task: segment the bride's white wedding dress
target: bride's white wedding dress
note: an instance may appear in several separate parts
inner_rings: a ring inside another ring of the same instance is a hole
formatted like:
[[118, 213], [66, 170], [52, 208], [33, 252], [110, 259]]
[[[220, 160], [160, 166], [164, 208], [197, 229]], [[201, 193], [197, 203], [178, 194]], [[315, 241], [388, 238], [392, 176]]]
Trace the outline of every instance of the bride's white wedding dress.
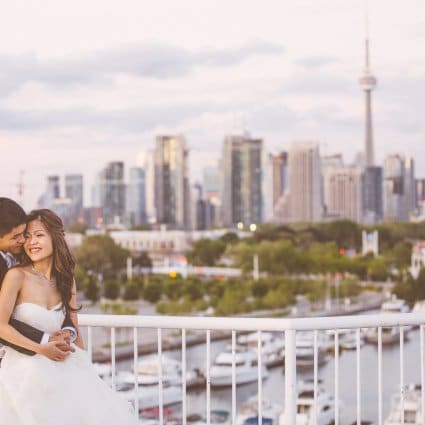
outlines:
[[[129, 404], [105, 384], [98, 376], [85, 351], [75, 347], [76, 351], [72, 353], [62, 362], [55, 362], [42, 355], [28, 356], [6, 347], [0, 370], [0, 425], [134, 425], [138, 423]], [[46, 332], [52, 333], [59, 329], [64, 319], [63, 310], [48, 309], [33, 303], [22, 303], [16, 306], [13, 314], [15, 318]]]

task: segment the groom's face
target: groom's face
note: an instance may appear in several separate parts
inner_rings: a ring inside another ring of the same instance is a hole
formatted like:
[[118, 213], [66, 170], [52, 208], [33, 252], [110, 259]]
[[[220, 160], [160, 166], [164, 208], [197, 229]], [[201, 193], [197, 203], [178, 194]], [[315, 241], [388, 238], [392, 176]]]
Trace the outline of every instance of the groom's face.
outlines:
[[14, 228], [8, 233], [1, 237], [0, 238], [0, 251], [7, 252], [16, 255], [22, 253], [23, 245], [25, 241], [24, 236], [24, 232], [26, 227], [25, 223]]

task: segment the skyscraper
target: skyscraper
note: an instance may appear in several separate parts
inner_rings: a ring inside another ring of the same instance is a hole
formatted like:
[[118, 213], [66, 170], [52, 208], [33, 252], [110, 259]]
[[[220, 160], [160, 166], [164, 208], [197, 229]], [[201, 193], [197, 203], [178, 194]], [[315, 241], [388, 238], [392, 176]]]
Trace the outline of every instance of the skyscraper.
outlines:
[[415, 169], [414, 162], [413, 158], [409, 156], [404, 156], [405, 177], [404, 181], [405, 189], [405, 201], [407, 209], [408, 217], [416, 208], [416, 192], [415, 173]]
[[205, 198], [211, 199], [220, 197], [220, 176], [221, 174], [218, 166], [205, 166], [202, 171], [202, 184]]
[[324, 214], [326, 215], [328, 211], [328, 207], [330, 203], [330, 191], [329, 184], [330, 180], [329, 176], [335, 169], [339, 169], [343, 167], [344, 163], [342, 154], [336, 154], [332, 155], [323, 156], [321, 159], [322, 186], [323, 199], [324, 209]]
[[145, 197], [145, 173], [143, 168], [139, 167], [132, 167], [129, 171], [129, 179], [127, 195], [127, 212], [129, 216], [130, 224], [134, 226], [140, 225], [146, 222]]
[[223, 222], [225, 226], [230, 226], [242, 223], [247, 226], [262, 222], [262, 160], [263, 140], [250, 138], [250, 134], [246, 133], [241, 135], [232, 135], [226, 136], [223, 143], [222, 156], [222, 184]]
[[118, 222], [123, 223], [125, 219], [126, 193], [126, 186], [124, 180], [124, 163], [117, 161], [115, 162], [109, 162], [104, 169], [101, 170], [98, 176], [99, 194], [100, 205], [103, 211], [103, 223], [106, 225], [113, 224]]
[[365, 94], [365, 142], [364, 152], [365, 150], [364, 163], [365, 166], [374, 166], [374, 150], [373, 133], [372, 110], [372, 104], [371, 106], [372, 97], [371, 92], [376, 86], [377, 82], [376, 78], [372, 74], [370, 69], [369, 52], [369, 45], [368, 24], [366, 21], [365, 57], [365, 66], [363, 72], [363, 74], [359, 80], [359, 83]]
[[188, 167], [188, 152], [185, 139], [183, 135], [161, 135], [156, 137], [155, 154], [155, 205], [157, 218], [157, 222], [167, 224], [170, 228], [186, 229], [190, 229], [190, 201]]
[[263, 218], [265, 221], [269, 221], [273, 219], [273, 214], [274, 208], [286, 189], [288, 182], [288, 156], [287, 152], [283, 151], [275, 154], [269, 153], [264, 157], [263, 176]]
[[288, 153], [288, 185], [284, 194], [278, 202], [275, 208], [274, 220], [278, 222], [304, 222], [317, 221], [321, 220], [323, 216], [323, 212], [321, 168], [321, 163], [319, 151], [319, 144], [315, 142], [295, 142], [291, 147]]
[[328, 195], [327, 213], [331, 216], [348, 219], [357, 222], [361, 222], [363, 218], [363, 198], [362, 194], [363, 184], [363, 168], [355, 166], [345, 166], [333, 169], [328, 171], [327, 177]]
[[207, 211], [208, 199], [205, 199], [203, 192], [203, 186], [198, 182], [197, 182], [191, 186], [191, 194], [190, 198], [191, 202], [191, 228], [194, 230], [203, 230], [207, 228]]
[[70, 174], [65, 176], [65, 197], [70, 199], [70, 220], [75, 222], [76, 221], [83, 218], [83, 174]]
[[386, 156], [384, 164], [384, 219], [390, 221], [407, 221], [410, 213], [414, 210], [415, 189], [414, 180], [414, 166], [413, 159], [399, 154], [393, 154]]
[[221, 172], [217, 164], [216, 166], [208, 166], [203, 169], [202, 174], [203, 192], [205, 203], [205, 216], [206, 228], [215, 227], [220, 227], [222, 224], [222, 217], [221, 210], [222, 212], [221, 176]]
[[42, 194], [38, 200], [38, 208], [50, 208], [55, 200], [60, 198], [60, 177], [57, 175], [51, 175], [47, 177], [47, 183], [45, 192]]
[[363, 222], [367, 224], [375, 224], [383, 219], [383, 169], [379, 166], [367, 166], [364, 168], [363, 187]]
[[148, 223], [156, 223], [155, 196], [155, 158], [153, 150], [149, 149], [140, 152], [137, 159], [138, 165], [140, 167], [144, 170], [145, 192], [145, 209], [146, 219]]
[[416, 208], [421, 208], [423, 203], [425, 202], [425, 181], [424, 177], [419, 179], [415, 179], [416, 195]]
[[270, 155], [272, 165], [273, 187], [273, 206], [275, 206], [278, 201], [285, 191], [288, 184], [288, 152], [281, 152], [274, 155]]

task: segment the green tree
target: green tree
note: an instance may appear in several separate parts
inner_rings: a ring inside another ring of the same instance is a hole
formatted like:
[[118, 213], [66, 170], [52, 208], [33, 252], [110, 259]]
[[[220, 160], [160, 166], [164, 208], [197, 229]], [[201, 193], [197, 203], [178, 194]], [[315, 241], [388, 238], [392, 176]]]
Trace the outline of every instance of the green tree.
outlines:
[[269, 284], [267, 281], [263, 280], [259, 280], [257, 281], [253, 281], [252, 284], [252, 295], [257, 298], [260, 298], [264, 296], [269, 290]]
[[186, 281], [184, 285], [184, 288], [186, 296], [192, 301], [200, 300], [203, 296], [205, 291], [202, 284], [199, 279], [191, 277], [189, 277]]
[[67, 232], [76, 233], [85, 234], [88, 227], [86, 223], [81, 221], [76, 221], [76, 222], [69, 224], [67, 230], [69, 231]]
[[99, 283], [95, 276], [89, 274], [88, 278], [87, 283], [84, 290], [84, 294], [86, 298], [90, 300], [92, 304], [96, 303], [99, 299], [100, 295], [100, 288]]
[[288, 306], [290, 302], [291, 298], [289, 294], [284, 291], [280, 289], [276, 289], [270, 291], [264, 296], [262, 300], [264, 308], [271, 309], [282, 308]]
[[81, 245], [75, 249], [75, 256], [78, 264], [87, 271], [90, 270], [97, 273], [101, 273], [106, 277], [110, 276], [115, 277], [121, 269], [125, 268], [126, 264], [126, 260], [130, 252], [117, 245], [110, 236], [100, 235], [86, 237]]
[[410, 265], [412, 252], [412, 247], [411, 243], [398, 241], [393, 247], [389, 254], [390, 259], [394, 266], [401, 270], [406, 268]]
[[78, 264], [77, 264], [74, 271], [74, 275], [76, 283], [77, 289], [78, 290], [82, 290], [87, 286], [88, 282], [88, 276], [86, 271]]
[[226, 244], [221, 240], [200, 239], [200, 240], [194, 242], [191, 250], [186, 253], [188, 259], [191, 264], [199, 266], [214, 266], [224, 252], [226, 248]]
[[152, 303], [156, 303], [160, 300], [162, 292], [161, 288], [161, 284], [158, 284], [160, 283], [154, 281], [150, 281], [145, 287], [143, 291], [143, 298], [148, 301]]
[[[123, 299], [126, 300], [135, 300], [139, 299], [140, 296], [143, 288], [143, 285], [141, 285], [139, 281], [133, 279], [126, 282], [124, 289]], [[143, 284], [143, 280], [142, 283]]]
[[275, 241], [284, 239], [288, 239], [294, 242], [296, 237], [296, 231], [289, 226], [285, 225], [280, 225], [276, 226], [276, 224], [266, 223], [258, 226], [258, 227], [253, 237], [258, 242], [265, 240], [271, 241]]
[[356, 223], [352, 221], [348, 220], [338, 220], [328, 223], [322, 223], [321, 228], [322, 233], [326, 236], [327, 240], [336, 242], [338, 248], [351, 248], [353, 247], [357, 250], [359, 250], [361, 245], [361, 230], [360, 226]]
[[148, 253], [144, 251], [140, 253], [139, 253], [133, 257], [133, 266], [137, 266], [147, 268], [151, 268], [152, 266], [152, 261]]
[[137, 308], [129, 305], [127, 305], [121, 301], [117, 301], [113, 300], [115, 301], [108, 301], [104, 302], [101, 304], [101, 308], [102, 312], [107, 313], [109, 313], [117, 315], [133, 315], [137, 314]]
[[[228, 315], [240, 313], [246, 311], [247, 302], [246, 304], [247, 293], [242, 286], [241, 288], [240, 282], [230, 280], [226, 283], [230, 284], [226, 288], [224, 292], [223, 296], [218, 302], [216, 309], [216, 313], [219, 315]], [[236, 284], [237, 286], [233, 286]]]
[[118, 282], [112, 280], [108, 280], [104, 282], [104, 297], [110, 300], [116, 300], [120, 295], [121, 290], [120, 285]]
[[353, 277], [351, 278], [347, 278], [342, 280], [340, 284], [339, 293], [341, 297], [350, 297], [357, 296], [361, 291], [362, 290], [360, 286], [357, 278]]
[[170, 300], [179, 300], [182, 296], [184, 293], [184, 282], [180, 276], [179, 276], [175, 278], [168, 278], [161, 284], [162, 288], [162, 293], [166, 295]]
[[370, 261], [367, 270], [368, 275], [372, 280], [377, 281], [384, 281], [387, 279], [388, 275], [388, 266], [384, 258], [377, 257]]
[[237, 234], [233, 232], [227, 232], [220, 237], [220, 240], [227, 245], [228, 244], [233, 244], [239, 241], [239, 238]]

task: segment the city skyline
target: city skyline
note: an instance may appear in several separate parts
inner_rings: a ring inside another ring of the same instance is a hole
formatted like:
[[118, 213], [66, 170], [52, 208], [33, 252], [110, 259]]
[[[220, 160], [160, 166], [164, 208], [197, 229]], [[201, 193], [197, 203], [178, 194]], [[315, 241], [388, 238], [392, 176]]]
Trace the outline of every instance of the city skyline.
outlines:
[[[126, 2], [101, 6], [95, 2], [87, 5], [77, 1], [72, 6], [48, 1], [42, 10], [33, 2], [25, 2], [26, 14], [22, 13], [23, 1], [7, 6], [0, 23], [5, 36], [0, 47], [0, 60], [4, 73], [0, 79], [0, 144], [9, 157], [1, 156], [1, 194], [16, 198], [20, 168], [24, 169], [26, 207], [32, 207], [43, 189], [46, 174], [83, 173], [89, 189], [96, 173], [107, 161], [124, 161], [127, 169], [137, 165], [135, 158], [139, 151], [152, 148], [157, 134], [185, 134], [190, 152], [190, 174], [193, 180], [201, 178], [201, 167], [219, 158], [223, 138], [235, 128], [247, 127], [253, 137], [263, 139], [267, 151], [287, 150], [294, 140], [317, 140], [322, 155], [342, 152], [347, 163], [364, 147], [364, 104], [358, 82], [364, 63], [364, 4], [356, 1], [339, 2], [319, 0], [282, 4], [271, 1], [267, 8], [234, 1], [224, 7], [211, 3], [184, 2], [178, 5]], [[424, 153], [425, 128], [419, 116], [425, 101], [420, 95], [425, 79], [425, 59], [420, 47], [425, 35], [419, 11], [424, 9], [423, 3], [412, 1], [409, 9], [395, 2], [371, 1], [369, 5], [369, 33], [372, 67], [380, 82], [373, 99], [374, 136], [376, 163], [382, 165], [384, 157], [393, 152], [420, 158]], [[425, 176], [425, 164], [418, 160], [416, 166], [417, 177]], [[119, 31], [107, 31], [114, 25]]]

